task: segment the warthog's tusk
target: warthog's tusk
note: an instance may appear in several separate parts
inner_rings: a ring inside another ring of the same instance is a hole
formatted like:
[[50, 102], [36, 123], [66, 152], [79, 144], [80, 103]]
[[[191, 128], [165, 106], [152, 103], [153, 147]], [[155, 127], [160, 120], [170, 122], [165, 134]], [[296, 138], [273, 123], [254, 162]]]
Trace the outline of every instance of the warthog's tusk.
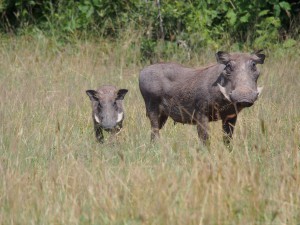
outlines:
[[258, 96], [260, 96], [263, 89], [263, 87], [259, 87], [257, 88]]
[[231, 102], [231, 100], [229, 96], [226, 92], [226, 90], [223, 86], [222, 87], [219, 83], [218, 86], [221, 92], [227, 100]]
[[117, 123], [123, 120], [124, 114], [123, 116], [123, 112], [119, 113], [121, 112], [118, 113]]
[[94, 117], [97, 123], [100, 123], [100, 120], [97, 115], [94, 115]]

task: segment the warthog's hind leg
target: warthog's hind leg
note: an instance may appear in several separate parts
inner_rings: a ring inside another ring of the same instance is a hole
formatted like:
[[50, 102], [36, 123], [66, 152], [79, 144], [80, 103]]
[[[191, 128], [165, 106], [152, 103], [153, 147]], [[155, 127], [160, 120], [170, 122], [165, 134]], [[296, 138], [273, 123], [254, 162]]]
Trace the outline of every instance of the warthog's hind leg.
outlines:
[[151, 141], [153, 141], [158, 138], [159, 138], [159, 116], [157, 111], [150, 111], [152, 112], [148, 112], [148, 116], [150, 120], [151, 126]]
[[158, 138], [160, 137], [159, 132], [159, 130], [163, 127], [166, 122], [168, 118], [168, 116], [164, 114], [159, 114], [158, 111], [151, 111], [153, 112], [149, 112], [148, 114], [151, 124], [151, 141], [153, 141]]

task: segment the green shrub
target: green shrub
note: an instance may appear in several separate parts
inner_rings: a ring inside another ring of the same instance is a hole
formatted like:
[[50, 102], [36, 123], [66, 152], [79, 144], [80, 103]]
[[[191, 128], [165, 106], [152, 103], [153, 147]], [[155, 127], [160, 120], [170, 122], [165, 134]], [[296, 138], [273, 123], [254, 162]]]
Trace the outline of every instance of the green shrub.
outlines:
[[[146, 57], [150, 56], [151, 49], [156, 41], [162, 37], [167, 41], [186, 40], [192, 49], [197, 49], [203, 47], [210, 47], [217, 48], [225, 43], [231, 45], [235, 43], [246, 43], [256, 48], [269, 47], [280, 41], [290, 38], [297, 38], [299, 33], [299, 23], [294, 22], [299, 18], [300, 3], [291, 1], [271, 0], [255, 0], [251, 1], [245, 0], [232, 0], [218, 1], [212, 0], [202, 1], [164, 0], [131, 0], [127, 1], [121, 0], [53, 0], [49, 1], [35, 0], [3, 0], [0, 4], [0, 29], [5, 32], [25, 32], [31, 28], [38, 29], [45, 33], [67, 39], [74, 36], [89, 35], [95, 36], [100, 35], [117, 39], [129, 24], [134, 24], [134, 29], [144, 33], [144, 40], [140, 49]], [[162, 34], [161, 24], [163, 28]]]

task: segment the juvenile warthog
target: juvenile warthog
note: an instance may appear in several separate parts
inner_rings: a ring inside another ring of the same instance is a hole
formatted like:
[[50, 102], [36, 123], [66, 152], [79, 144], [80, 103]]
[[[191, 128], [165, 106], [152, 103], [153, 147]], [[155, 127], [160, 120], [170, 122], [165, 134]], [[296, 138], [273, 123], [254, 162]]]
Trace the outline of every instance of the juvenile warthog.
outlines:
[[124, 97], [128, 91], [127, 89], [118, 89], [113, 86], [107, 85], [101, 87], [96, 90], [87, 90], [86, 92], [90, 99], [92, 103], [92, 118], [93, 118], [95, 134], [98, 141], [102, 143], [104, 139], [103, 134], [103, 130], [110, 132], [114, 135], [122, 128], [122, 123], [124, 118], [123, 101]]
[[228, 144], [231, 140], [238, 113], [245, 107], [250, 107], [257, 99], [262, 89], [257, 87], [257, 80], [260, 73], [255, 64], [264, 64], [265, 55], [260, 53], [260, 51], [251, 54], [241, 53], [228, 53], [220, 51], [216, 53], [217, 64], [200, 69], [188, 68], [178, 64], [172, 63], [161, 63], [148, 66], [141, 71], [139, 78], [139, 86], [146, 105], [146, 114], [149, 118], [151, 123], [151, 140], [159, 136], [159, 131], [165, 123], [169, 116], [176, 122], [197, 125], [198, 136], [205, 143], [208, 138], [208, 122], [221, 119], [224, 133], [224, 142]]

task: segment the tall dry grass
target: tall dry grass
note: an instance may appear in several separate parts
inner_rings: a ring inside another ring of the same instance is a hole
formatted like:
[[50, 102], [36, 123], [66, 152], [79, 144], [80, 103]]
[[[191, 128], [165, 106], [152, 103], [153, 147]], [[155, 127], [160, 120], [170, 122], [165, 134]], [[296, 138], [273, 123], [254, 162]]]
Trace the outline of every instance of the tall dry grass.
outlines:
[[[161, 142], [153, 145], [149, 143], [150, 127], [138, 87], [138, 73], [141, 68], [139, 51], [131, 44], [139, 38], [129, 34], [124, 39], [113, 43], [101, 39], [93, 42], [79, 42], [69, 46], [59, 47], [47, 38], [2, 38], [0, 46], [0, 178], [0, 224], [300, 224], [300, 178], [299, 174], [300, 122], [299, 53], [284, 52], [281, 57], [279, 52], [276, 57], [271, 51], [263, 67], [259, 83], [265, 86], [262, 96], [256, 104], [240, 114], [234, 136], [233, 151], [229, 152], [222, 143], [221, 123], [210, 123], [211, 147], [200, 151], [195, 127], [186, 125], [174, 125], [170, 119], [163, 130]], [[90, 102], [85, 93], [86, 89], [95, 88], [103, 84], [112, 84], [130, 90], [125, 99], [126, 117], [123, 130], [114, 144], [97, 144], [93, 133]], [[215, 61], [213, 52], [193, 55], [188, 65], [199, 66]], [[175, 53], [169, 60], [186, 61], [184, 53]]]

